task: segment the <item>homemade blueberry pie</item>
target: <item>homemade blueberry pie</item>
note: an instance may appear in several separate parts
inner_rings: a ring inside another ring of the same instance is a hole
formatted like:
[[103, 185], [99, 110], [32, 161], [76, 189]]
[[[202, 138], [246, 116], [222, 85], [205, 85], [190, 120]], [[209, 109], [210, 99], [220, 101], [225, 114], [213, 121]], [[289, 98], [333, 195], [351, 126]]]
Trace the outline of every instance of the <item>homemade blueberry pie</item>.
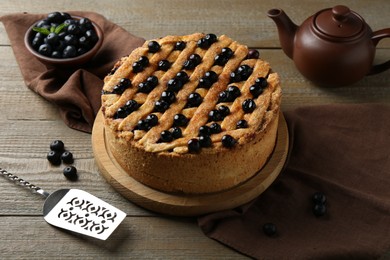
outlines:
[[108, 148], [116, 160], [127, 173], [136, 180], [152, 188], [166, 192], [178, 192], [188, 194], [198, 194], [222, 191], [236, 186], [252, 177], [265, 165], [273, 150], [276, 141], [281, 95], [279, 75], [271, 70], [269, 63], [259, 58], [259, 53], [223, 35], [197, 33], [185, 36], [169, 36], [145, 42], [143, 46], [136, 49], [128, 56], [120, 59], [106, 78], [102, 93], [102, 109]]

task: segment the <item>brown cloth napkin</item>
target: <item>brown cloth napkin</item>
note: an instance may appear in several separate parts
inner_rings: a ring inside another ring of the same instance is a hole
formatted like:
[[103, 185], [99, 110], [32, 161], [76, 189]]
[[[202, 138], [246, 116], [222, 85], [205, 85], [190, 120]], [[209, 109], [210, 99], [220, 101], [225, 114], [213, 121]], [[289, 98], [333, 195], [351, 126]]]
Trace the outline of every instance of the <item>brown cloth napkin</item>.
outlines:
[[48, 68], [29, 53], [24, 44], [24, 35], [28, 28], [36, 21], [44, 18], [48, 14], [38, 14], [18, 13], [1, 16], [0, 20], [4, 25], [10, 40], [13, 51], [19, 66], [26, 85], [32, 90], [42, 96], [42, 97], [58, 106], [62, 118], [69, 127], [86, 132], [91, 132], [95, 117], [101, 105], [100, 96], [104, 78], [110, 71], [117, 60], [122, 57], [129, 54], [132, 50], [144, 43], [144, 39], [134, 36], [119, 26], [111, 22], [101, 15], [96, 13], [91, 12], [69, 11], [70, 14], [88, 18], [100, 26], [104, 33], [104, 41], [102, 47], [93, 59], [81, 67], [70, 68], [66, 69], [62, 68]]
[[[248, 256], [258, 259], [375, 259], [385, 253], [390, 254], [390, 106], [377, 104], [341, 105], [303, 107], [285, 113], [290, 135], [291, 148], [286, 166], [277, 179], [265, 192], [252, 202], [241, 207], [200, 217], [197, 222], [206, 235]], [[323, 192], [327, 198], [327, 214], [321, 217], [314, 216], [312, 212], [313, 203], [310, 196], [317, 191]], [[276, 236], [268, 237], [262, 231], [263, 223], [273, 222], [278, 230]]]

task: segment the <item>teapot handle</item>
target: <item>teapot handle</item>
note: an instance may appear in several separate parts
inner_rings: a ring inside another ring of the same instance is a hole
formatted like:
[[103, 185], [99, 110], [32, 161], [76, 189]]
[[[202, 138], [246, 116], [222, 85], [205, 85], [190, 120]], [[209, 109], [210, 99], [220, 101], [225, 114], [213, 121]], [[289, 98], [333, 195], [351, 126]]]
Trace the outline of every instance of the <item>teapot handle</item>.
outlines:
[[[371, 38], [371, 39], [373, 43], [375, 47], [381, 39], [390, 37], [390, 28], [386, 28], [386, 29], [379, 30], [374, 32]], [[373, 65], [368, 75], [371, 75], [379, 73], [384, 71], [390, 68], [390, 60], [387, 61], [381, 64]]]

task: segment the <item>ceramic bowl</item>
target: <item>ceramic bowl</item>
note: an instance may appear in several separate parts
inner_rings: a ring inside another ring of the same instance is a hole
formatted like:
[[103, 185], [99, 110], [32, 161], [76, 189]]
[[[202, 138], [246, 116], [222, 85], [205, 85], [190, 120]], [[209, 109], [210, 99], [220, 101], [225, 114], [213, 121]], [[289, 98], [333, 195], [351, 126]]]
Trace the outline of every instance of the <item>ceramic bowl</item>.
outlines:
[[[94, 28], [98, 37], [98, 41], [95, 43], [94, 47], [87, 52], [81, 55], [71, 58], [54, 58], [42, 55], [38, 52], [32, 47], [31, 42], [34, 36], [33, 28], [38, 21], [36, 21], [27, 31], [25, 35], [24, 40], [25, 45], [29, 52], [39, 60], [46, 65], [52, 66], [71, 67], [81, 65], [87, 62], [94, 57], [102, 45], [104, 38], [103, 32], [99, 26], [95, 23], [91, 21]], [[82, 19], [82, 17], [76, 16], [72, 16], [72, 18], [78, 20]]]

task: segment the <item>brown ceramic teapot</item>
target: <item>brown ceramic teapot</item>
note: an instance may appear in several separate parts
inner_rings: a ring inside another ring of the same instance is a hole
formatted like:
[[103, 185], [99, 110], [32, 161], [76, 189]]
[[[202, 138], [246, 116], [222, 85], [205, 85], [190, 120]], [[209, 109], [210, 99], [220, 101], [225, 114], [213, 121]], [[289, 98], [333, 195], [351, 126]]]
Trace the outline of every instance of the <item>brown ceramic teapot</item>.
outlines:
[[390, 36], [390, 28], [383, 29], [372, 33], [371, 29], [361, 16], [356, 13], [345, 6], [339, 5], [332, 8], [325, 9], [318, 12], [304, 21], [301, 26], [295, 25], [285, 13], [280, 9], [272, 9], [267, 12], [268, 16], [273, 19], [277, 26], [280, 40], [282, 48], [286, 55], [293, 60], [298, 70], [307, 78], [312, 81], [321, 85], [330, 86], [341, 86], [351, 84], [361, 79], [366, 75], [378, 73], [390, 68], [390, 61], [377, 65], [373, 65], [376, 46], [380, 40]]

